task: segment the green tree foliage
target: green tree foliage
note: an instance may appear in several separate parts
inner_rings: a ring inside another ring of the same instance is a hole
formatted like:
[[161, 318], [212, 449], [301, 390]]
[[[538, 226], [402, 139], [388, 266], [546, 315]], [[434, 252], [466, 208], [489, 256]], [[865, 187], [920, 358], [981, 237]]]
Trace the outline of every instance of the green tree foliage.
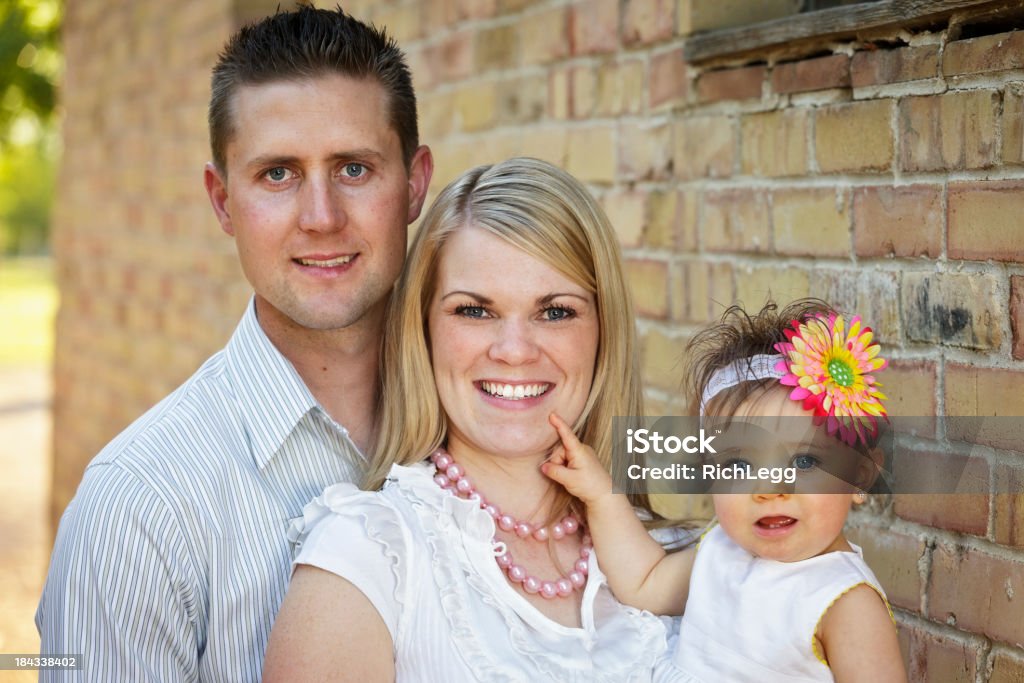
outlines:
[[61, 8], [59, 0], [0, 0], [0, 253], [30, 253], [46, 250], [54, 175], [59, 148], [57, 132], [56, 85], [62, 65], [59, 43]]

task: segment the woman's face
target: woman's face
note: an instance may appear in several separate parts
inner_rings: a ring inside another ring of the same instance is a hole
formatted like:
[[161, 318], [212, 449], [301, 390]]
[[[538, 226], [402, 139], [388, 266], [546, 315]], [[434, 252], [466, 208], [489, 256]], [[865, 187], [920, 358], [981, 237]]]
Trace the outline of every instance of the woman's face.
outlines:
[[595, 367], [599, 327], [595, 296], [548, 265], [481, 228], [468, 226], [455, 231], [441, 251], [435, 292], [429, 305], [428, 320], [433, 369], [441, 404], [449, 420], [448, 449], [456, 454], [515, 456], [543, 455], [558, 439], [547, 418], [554, 411], [572, 425], [581, 413], [589, 395]]

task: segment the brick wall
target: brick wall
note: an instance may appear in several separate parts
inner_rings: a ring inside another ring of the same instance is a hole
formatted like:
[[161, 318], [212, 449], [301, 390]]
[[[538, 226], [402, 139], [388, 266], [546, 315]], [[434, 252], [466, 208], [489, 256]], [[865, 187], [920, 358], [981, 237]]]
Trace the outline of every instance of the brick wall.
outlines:
[[[435, 149], [437, 168], [432, 194], [469, 166], [524, 153], [559, 163], [589, 184], [617, 225], [641, 316], [643, 367], [651, 414], [681, 413], [679, 353], [686, 339], [735, 300], [756, 308], [769, 291], [779, 300], [815, 294], [872, 320], [893, 364], [886, 385], [895, 415], [1024, 415], [1024, 59], [1024, 31], [1008, 25], [964, 35], [941, 24], [928, 32], [896, 31], [873, 42], [832, 41], [785, 62], [769, 52], [721, 68], [685, 63], [683, 49], [688, 31], [733, 19], [710, 16], [716, 4], [697, 0], [356, 0], [346, 9], [389, 28], [410, 55], [421, 103], [421, 137]], [[201, 166], [208, 156], [204, 118], [209, 65], [232, 25], [259, 12], [260, 2], [156, 2], [117, 3], [81, 0], [67, 9], [66, 155], [56, 237], [62, 300], [58, 339], [55, 515], [72, 494], [82, 467], [105, 441], [181, 380], [228, 337], [248, 291], [201, 191]], [[1024, 495], [997, 492], [1024, 490], [1024, 459], [987, 445], [981, 476], [1007, 485], [986, 494], [946, 498], [897, 496], [853, 515], [851, 530], [892, 597], [912, 681], [1024, 681]], [[919, 443], [922, 462], [939, 466], [951, 458], [940, 429]], [[676, 513], [706, 509], [700, 500]]]

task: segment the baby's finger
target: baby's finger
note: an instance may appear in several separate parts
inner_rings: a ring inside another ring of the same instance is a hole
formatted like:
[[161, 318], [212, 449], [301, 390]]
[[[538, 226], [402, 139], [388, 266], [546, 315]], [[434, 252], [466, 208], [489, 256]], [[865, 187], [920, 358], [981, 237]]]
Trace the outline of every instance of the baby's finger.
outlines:
[[567, 450], [571, 450], [580, 446], [581, 443], [567, 423], [556, 413], [549, 414], [549, 421], [555, 428]]
[[557, 465], [565, 465], [567, 462], [565, 446], [561, 445], [557, 445], [552, 451], [546, 461], [547, 462]]

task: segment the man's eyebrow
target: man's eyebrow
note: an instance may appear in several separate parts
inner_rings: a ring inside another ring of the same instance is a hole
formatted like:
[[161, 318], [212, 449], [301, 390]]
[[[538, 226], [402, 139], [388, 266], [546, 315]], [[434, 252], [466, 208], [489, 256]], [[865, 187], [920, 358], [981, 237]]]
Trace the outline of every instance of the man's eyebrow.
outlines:
[[[300, 161], [300, 157], [292, 155], [267, 154], [254, 157], [247, 162], [246, 167], [251, 168], [292, 165]], [[379, 161], [384, 158], [381, 153], [371, 148], [359, 148], [351, 150], [336, 152], [327, 157], [331, 162], [346, 161], [356, 161], [364, 159]]]

